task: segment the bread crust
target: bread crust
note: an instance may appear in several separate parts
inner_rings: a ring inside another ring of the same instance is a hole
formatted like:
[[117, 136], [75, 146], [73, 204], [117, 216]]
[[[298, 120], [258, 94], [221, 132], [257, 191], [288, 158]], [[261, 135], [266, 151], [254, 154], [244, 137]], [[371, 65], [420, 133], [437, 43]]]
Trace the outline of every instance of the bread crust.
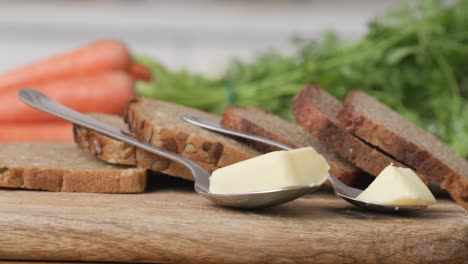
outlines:
[[468, 162], [447, 147], [435, 137], [419, 128], [401, 117], [395, 126], [405, 126], [405, 128], [415, 131], [420, 135], [420, 139], [434, 146], [438, 150], [444, 149], [445, 152], [450, 154], [450, 158], [458, 163], [460, 168], [465, 168], [465, 175], [464, 175], [446, 163], [437, 156], [438, 152], [430, 151], [424, 146], [415, 141], [411, 140], [409, 136], [397, 133], [392, 129], [385, 125], [381, 124], [372, 117], [372, 113], [368, 114], [361, 111], [354, 103], [358, 100], [372, 100], [374, 104], [378, 105], [380, 111], [384, 111], [387, 116], [398, 114], [366, 94], [362, 91], [357, 90], [349, 93], [345, 100], [344, 105], [338, 116], [339, 122], [350, 132], [369, 143], [378, 147], [419, 172], [427, 176], [430, 182], [440, 184], [440, 186], [450, 192], [450, 194], [466, 202], [468, 201]]
[[144, 192], [146, 185], [146, 171], [137, 169], [96, 171], [92, 170], [75, 170], [53, 169], [46, 169], [30, 167], [22, 168], [9, 168], [0, 174], [0, 187], [9, 188], [18, 188], [36, 190], [41, 190], [59, 192], [75, 192], [98, 193], [137, 193]]
[[[297, 122], [305, 129], [321, 141], [331, 147], [342, 157], [354, 164], [358, 167], [372, 175], [377, 176], [386, 167], [391, 164], [401, 167], [408, 167], [386, 155], [376, 148], [370, 146], [365, 143], [348, 132], [336, 122], [336, 117], [323, 114], [319, 107], [313, 104], [312, 98], [317, 95], [329, 97], [337, 102], [333, 97], [317, 86], [308, 85], [301, 90], [293, 99], [293, 114]], [[418, 172], [418, 176], [427, 184], [429, 179], [424, 175]]]
[[[282, 137], [273, 131], [269, 130], [254, 122], [247, 117], [240, 114], [239, 111], [249, 111], [253, 114], [254, 111], [261, 115], [274, 115], [264, 110], [245, 107], [237, 107], [229, 107], [225, 109], [222, 120], [222, 125], [227, 128], [260, 136], [282, 143], [294, 148], [306, 147], [306, 145], [302, 145], [289, 138]], [[357, 182], [360, 175], [361, 177], [364, 172], [343, 160], [339, 161], [335, 160], [339, 157], [332, 157], [327, 153], [319, 153], [325, 156], [330, 166], [330, 173], [337, 177], [346, 184], [351, 185], [355, 185]], [[282, 150], [276, 147], [254, 141], [246, 141], [254, 148], [264, 153], [273, 151]], [[278, 119], [278, 127], [288, 125], [288, 127], [293, 124], [285, 123], [288, 121]], [[328, 181], [326, 185], [331, 185]], [[304, 133], [308, 133], [305, 130]], [[327, 148], [325, 145], [323, 148]], [[319, 151], [321, 150], [317, 149], [315, 150]]]

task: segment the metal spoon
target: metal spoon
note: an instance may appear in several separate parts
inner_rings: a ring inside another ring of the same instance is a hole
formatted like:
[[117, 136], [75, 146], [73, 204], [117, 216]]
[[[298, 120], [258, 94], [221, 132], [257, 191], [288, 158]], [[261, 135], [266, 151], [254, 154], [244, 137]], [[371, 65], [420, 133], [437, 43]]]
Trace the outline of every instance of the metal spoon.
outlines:
[[24, 89], [19, 92], [18, 97], [27, 104], [37, 109], [48, 113], [69, 121], [76, 124], [96, 131], [102, 134], [171, 160], [180, 163], [190, 170], [195, 180], [195, 188], [196, 192], [218, 205], [235, 208], [244, 209], [249, 209], [274, 206], [296, 199], [318, 188], [318, 186], [304, 186], [280, 189], [247, 193], [231, 194], [214, 194], [209, 192], [210, 174], [196, 163], [181, 156], [149, 144], [140, 141], [129, 134], [107, 124], [101, 122], [91, 117], [79, 113], [62, 105], [43, 94], [35, 90], [29, 89]]
[[[425, 208], [428, 206], [394, 206], [369, 203], [358, 200], [355, 198], [364, 190], [357, 189], [346, 185], [334, 176], [330, 174], [329, 179], [334, 189], [335, 194], [352, 204], [370, 211], [387, 212], [402, 212], [420, 210]], [[286, 150], [292, 150], [290, 146], [262, 137], [225, 128], [218, 123], [212, 121], [202, 117], [190, 114], [183, 114], [183, 119], [189, 123], [207, 129], [221, 133], [243, 138], [267, 144]]]

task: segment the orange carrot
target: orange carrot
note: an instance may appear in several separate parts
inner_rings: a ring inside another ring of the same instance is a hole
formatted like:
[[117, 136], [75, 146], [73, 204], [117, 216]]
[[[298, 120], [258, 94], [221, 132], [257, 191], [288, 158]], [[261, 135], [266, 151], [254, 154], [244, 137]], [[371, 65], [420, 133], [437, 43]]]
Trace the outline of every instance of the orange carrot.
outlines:
[[67, 78], [73, 76], [94, 74], [97, 72], [113, 70], [129, 70], [131, 61], [131, 57], [127, 48], [123, 43], [113, 40], [103, 40], [75, 50], [48, 58], [26, 66], [16, 69], [10, 71], [0, 75], [0, 92], [12, 89], [18, 89], [38, 83], [58, 79]]
[[72, 124], [64, 121], [58, 122], [33, 123], [15, 124], [0, 124], [0, 142], [21, 142], [44, 141], [74, 142], [73, 141]]
[[[114, 114], [122, 113], [129, 100], [133, 97], [134, 93], [133, 86], [134, 82], [129, 73], [117, 71], [115, 72], [108, 72], [86, 77], [82, 76], [50, 82], [30, 87], [26, 87], [38, 90], [61, 103], [77, 111], [85, 113], [92, 112], [98, 112]], [[46, 121], [59, 120], [53, 116], [34, 109], [20, 101], [17, 97], [17, 91], [11, 90], [0, 94], [0, 122], [9, 123]]]
[[149, 81], [152, 79], [152, 75], [150, 71], [143, 65], [135, 63], [133, 64], [132, 64], [130, 68], [130, 72], [135, 79], [145, 81]]

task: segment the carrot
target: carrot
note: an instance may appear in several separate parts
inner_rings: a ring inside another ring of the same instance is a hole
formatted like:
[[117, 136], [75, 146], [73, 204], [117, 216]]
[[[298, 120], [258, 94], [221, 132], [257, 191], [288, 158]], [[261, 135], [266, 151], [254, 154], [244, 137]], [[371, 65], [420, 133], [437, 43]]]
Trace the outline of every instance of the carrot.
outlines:
[[131, 57], [127, 48], [123, 43], [113, 40], [103, 40], [75, 50], [48, 58], [26, 66], [15, 69], [0, 75], [0, 92], [12, 89], [19, 89], [36, 83], [65, 78], [73, 76], [94, 74], [101, 71], [118, 70], [129, 70], [131, 62]]
[[152, 79], [152, 75], [150, 71], [143, 65], [135, 63], [133, 64], [132, 64], [130, 68], [130, 72], [135, 79], [145, 81], [149, 81]]
[[41, 141], [52, 141], [69, 142], [73, 142], [72, 124], [64, 121], [58, 122], [33, 123], [15, 124], [0, 124], [0, 142], [18, 142]]
[[[117, 71], [115, 72], [107, 72], [91, 76], [83, 76], [60, 80], [37, 85], [29, 88], [38, 90], [61, 103], [77, 111], [85, 113], [92, 112], [98, 112], [116, 114], [123, 112], [127, 103], [134, 96], [133, 86], [134, 82], [132, 77], [126, 72]], [[11, 90], [0, 94], [0, 122], [8, 123], [48, 121], [59, 120], [56, 117], [34, 109], [22, 102], [17, 97], [17, 91]]]

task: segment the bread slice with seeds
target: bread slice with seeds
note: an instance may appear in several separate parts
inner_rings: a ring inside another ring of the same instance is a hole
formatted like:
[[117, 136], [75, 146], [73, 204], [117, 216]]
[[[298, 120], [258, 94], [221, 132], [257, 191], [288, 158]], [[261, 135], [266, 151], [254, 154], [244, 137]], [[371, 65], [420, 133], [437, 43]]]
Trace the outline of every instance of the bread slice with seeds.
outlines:
[[[294, 148], [309, 146], [313, 147], [317, 152], [323, 155], [330, 165], [330, 173], [334, 175], [344, 182], [349, 185], [354, 185], [360, 176], [364, 174], [360, 169], [345, 160], [338, 155], [329, 147], [321, 142], [298, 125], [289, 122], [269, 112], [257, 108], [247, 107], [232, 106], [225, 109], [222, 120], [222, 125], [228, 128], [268, 138], [287, 145]], [[265, 144], [252, 141], [246, 141], [256, 149], [264, 153], [279, 150], [278, 148]]]
[[[141, 168], [147, 169], [186, 179], [192, 180], [193, 178], [189, 170], [182, 165], [178, 164], [160, 156], [135, 147], [123, 142], [111, 138], [89, 129], [74, 125], [74, 137], [75, 141], [79, 147], [97, 158], [109, 163], [135, 166]], [[91, 113], [90, 116], [100, 121], [118, 128], [123, 131], [128, 132], [128, 129], [122, 117], [114, 115]], [[201, 162], [196, 162], [205, 169], [210, 172], [218, 168], [212, 164]]]
[[79, 149], [75, 144], [67, 143], [9, 143], [11, 144], [0, 144], [0, 187], [11, 188], [18, 188], [38, 190], [70, 192], [111, 193], [135, 193], [144, 192], [146, 185], [146, 170], [124, 166], [112, 165], [96, 159]]
[[220, 117], [198, 110], [162, 101], [140, 98], [136, 98], [129, 103], [126, 110], [125, 120], [131, 132], [138, 138], [143, 141], [168, 150], [172, 152], [176, 152], [187, 158], [196, 162], [201, 162], [218, 167], [222, 167], [260, 155], [261, 153], [246, 145], [226, 136], [203, 129], [185, 122], [181, 117], [183, 113], [188, 113], [195, 114], [210, 119], [215, 122], [220, 122]]
[[468, 202], [468, 161], [456, 153], [434, 136], [420, 128], [374, 98], [359, 90], [356, 90], [349, 93], [345, 99], [344, 106], [338, 115], [338, 119], [343, 127], [350, 132], [372, 145], [377, 147], [413, 168], [417, 171], [427, 176], [431, 182], [439, 184], [453, 196], [460, 197], [463, 201]]

